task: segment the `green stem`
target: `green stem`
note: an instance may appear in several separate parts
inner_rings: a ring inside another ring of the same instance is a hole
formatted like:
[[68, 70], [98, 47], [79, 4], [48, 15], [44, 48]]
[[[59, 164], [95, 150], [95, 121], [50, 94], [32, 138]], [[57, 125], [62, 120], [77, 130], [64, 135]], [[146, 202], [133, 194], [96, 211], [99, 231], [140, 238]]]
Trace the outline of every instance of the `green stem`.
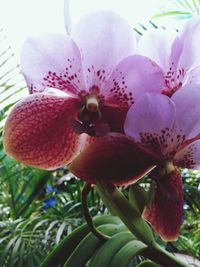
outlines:
[[125, 197], [116, 187], [109, 183], [104, 181], [98, 182], [99, 181], [96, 182], [98, 190], [103, 197], [103, 201], [107, 200], [105, 201], [106, 206], [109, 202], [109, 206], [114, 212], [114, 214], [120, 217], [120, 218], [133, 234], [140, 240], [146, 244], [150, 246], [155, 242], [152, 231], [151, 230], [149, 226], [141, 217], [140, 213], [135, 209], [133, 207]]
[[113, 185], [106, 181], [102, 180], [100, 181], [96, 181], [97, 189], [106, 205], [109, 204], [109, 208], [111, 207], [114, 212], [124, 223], [131, 232], [140, 240], [148, 246], [147, 253], [149, 258], [162, 265], [166, 267], [190, 267], [160, 247], [156, 242], [153, 236], [153, 234], [149, 226], [145, 220], [143, 220], [139, 212], [134, 208], [120, 191]]
[[96, 229], [91, 216], [89, 212], [87, 200], [87, 197], [91, 190], [91, 185], [87, 183], [84, 183], [84, 184], [81, 195], [82, 200], [82, 204], [83, 212], [85, 219], [91, 231], [98, 239], [103, 240], [108, 240], [109, 238], [109, 237], [100, 232]]

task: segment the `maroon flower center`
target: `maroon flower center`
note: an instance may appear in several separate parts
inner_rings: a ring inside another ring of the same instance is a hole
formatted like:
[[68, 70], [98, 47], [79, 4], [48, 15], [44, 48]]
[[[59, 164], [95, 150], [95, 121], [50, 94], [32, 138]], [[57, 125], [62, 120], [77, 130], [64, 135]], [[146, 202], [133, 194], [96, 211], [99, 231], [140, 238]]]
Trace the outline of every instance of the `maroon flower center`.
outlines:
[[101, 119], [102, 115], [100, 110], [101, 100], [100, 102], [100, 97], [95, 93], [93, 92], [91, 93], [81, 97], [81, 101], [82, 105], [76, 117], [72, 119], [71, 123], [71, 127], [73, 128], [75, 132], [80, 134], [82, 133], [86, 133], [91, 136], [102, 136], [108, 133], [110, 129], [109, 130], [109, 126], [105, 123], [101, 122]]

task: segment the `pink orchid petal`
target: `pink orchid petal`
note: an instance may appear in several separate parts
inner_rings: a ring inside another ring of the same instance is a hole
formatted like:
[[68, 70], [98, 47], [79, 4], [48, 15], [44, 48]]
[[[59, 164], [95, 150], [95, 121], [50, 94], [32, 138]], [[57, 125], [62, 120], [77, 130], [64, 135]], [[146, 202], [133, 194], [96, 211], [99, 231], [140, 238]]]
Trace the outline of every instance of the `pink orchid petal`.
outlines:
[[185, 137], [187, 139], [193, 138], [200, 133], [200, 86], [198, 85], [189, 85], [177, 91], [172, 97], [172, 99], [176, 106], [176, 119], [175, 119], [177, 127], [182, 130], [182, 133]]
[[149, 59], [145, 57], [138, 55], [133, 55], [126, 58], [119, 63], [114, 70], [105, 86], [103, 90], [103, 95], [107, 98], [106, 102], [122, 106], [129, 107], [133, 104], [134, 100], [146, 92], [156, 92], [160, 93], [163, 87], [163, 82], [164, 78], [163, 73], [159, 66]]
[[174, 159], [174, 164], [178, 165], [177, 166], [194, 169], [200, 169], [200, 142], [199, 140], [195, 140], [197, 141], [194, 141], [182, 149], [177, 152]]
[[185, 77], [184, 81], [184, 85], [196, 84], [200, 84], [200, 65], [189, 69], [186, 74]]
[[[200, 56], [199, 52], [200, 34], [200, 18], [196, 17], [189, 20], [188, 20], [180, 34], [180, 38], [183, 44], [183, 47], [181, 55], [179, 62], [179, 69], [184, 68], [182, 69], [188, 70], [199, 65]], [[188, 55], [189, 52], [189, 57]]]
[[155, 194], [152, 202], [149, 207], [146, 207], [143, 213], [143, 217], [151, 223], [155, 231], [160, 235], [163, 240], [168, 241], [173, 241], [177, 239], [179, 234], [180, 225], [181, 225], [183, 205], [183, 198], [182, 183], [180, 173], [176, 170], [172, 172], [166, 177], [162, 177], [157, 183], [157, 186], [155, 190]]
[[148, 57], [158, 64], [165, 72], [168, 70], [171, 64], [170, 60], [172, 49], [173, 44], [175, 40], [177, 33], [176, 31], [159, 29], [155, 29], [150, 31], [149, 30], [145, 32], [143, 36], [139, 39], [137, 51], [140, 54]]
[[147, 93], [136, 101], [134, 105], [132, 105], [127, 114], [126, 120], [124, 126], [124, 130], [126, 134], [132, 137], [137, 141], [142, 143], [148, 150], [155, 154], [159, 157], [165, 156], [169, 156], [172, 152], [174, 148], [173, 146], [171, 147], [172, 140], [170, 139], [174, 136], [173, 132], [174, 128], [175, 110], [175, 106], [173, 102], [166, 96], [159, 94], [151, 93]]
[[119, 185], [123, 185], [133, 183], [139, 179], [145, 174], [153, 168], [155, 164], [155, 160], [148, 154], [136, 144], [135, 144], [131, 138], [127, 138], [124, 134], [111, 133], [104, 137], [98, 138], [80, 154], [73, 160], [69, 167], [72, 172], [81, 179], [85, 180], [90, 183], [95, 183], [95, 180], [107, 179], [114, 184]]
[[38, 92], [43, 92], [46, 88], [47, 87], [41, 84], [39, 84], [35, 82], [33, 83], [34, 82], [30, 79], [23, 73], [24, 77], [25, 80], [29, 90], [30, 95], [31, 94], [36, 92], [40, 93]]
[[80, 51], [75, 43], [71, 38], [66, 35], [58, 34], [44, 34], [42, 35], [36, 35], [27, 39], [22, 49], [21, 60], [22, 71], [28, 81], [29, 88], [31, 88], [31, 92], [37, 92], [42, 90], [37, 86], [43, 87], [47, 86], [59, 89], [72, 94], [76, 94], [81, 90], [85, 88], [84, 80], [82, 70]]
[[55, 94], [41, 94], [33, 94], [17, 104], [13, 109], [7, 119], [4, 130], [4, 146], [6, 153], [18, 160], [26, 164], [38, 167], [44, 169], [53, 169], [68, 164], [77, 154], [82, 144], [82, 137], [74, 132], [69, 125], [70, 116], [77, 111], [79, 104], [77, 99], [73, 98], [56, 96]]
[[138, 52], [143, 55], [147, 56], [156, 62], [163, 70], [165, 74], [164, 81], [165, 84], [163, 89], [163, 93], [170, 96], [177, 90], [189, 82], [188, 77], [188, 72], [187, 74], [188, 69], [185, 65], [180, 62], [184, 54], [184, 52], [188, 59], [188, 51], [191, 50], [184, 51], [184, 40], [178, 36], [176, 31], [166, 30], [159, 30], [157, 29], [153, 31], [145, 33], [144, 37], [142, 37], [139, 43], [138, 48]]
[[97, 11], [93, 13], [82, 18], [72, 32], [72, 36], [78, 45], [81, 51], [83, 58], [83, 65], [87, 87], [89, 88], [95, 85], [99, 87], [106, 80], [108, 76], [111, 72], [116, 64], [120, 62], [123, 58], [133, 53], [135, 45], [135, 41], [133, 31], [126, 21], [113, 11]]

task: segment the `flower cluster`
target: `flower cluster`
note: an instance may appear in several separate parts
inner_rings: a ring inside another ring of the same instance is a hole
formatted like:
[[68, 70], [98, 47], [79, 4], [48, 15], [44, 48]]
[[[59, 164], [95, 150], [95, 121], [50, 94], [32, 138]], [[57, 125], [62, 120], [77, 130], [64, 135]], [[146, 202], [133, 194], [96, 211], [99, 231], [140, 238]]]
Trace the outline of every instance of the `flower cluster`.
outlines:
[[7, 119], [4, 130], [4, 148], [9, 155], [26, 164], [44, 169], [53, 169], [68, 165], [71, 171], [91, 184], [96, 180], [105, 179], [116, 185], [124, 185], [133, 183], [140, 179], [146, 173], [150, 172], [149, 176], [155, 184], [155, 192], [152, 200], [143, 212], [143, 217], [149, 221], [160, 236], [166, 240], [173, 240], [177, 238], [181, 222], [183, 205], [183, 194], [181, 176], [176, 166], [199, 169], [200, 163], [200, 55], [198, 46], [199, 42], [200, 19], [193, 19], [188, 22], [180, 33], [156, 29], [143, 35], [137, 42], [133, 31], [125, 20], [112, 11], [99, 11], [84, 17], [73, 27], [71, 35], [51, 34], [36, 35], [28, 38], [23, 47], [21, 57], [21, 68], [29, 89], [30, 95], [18, 103], [12, 110]]

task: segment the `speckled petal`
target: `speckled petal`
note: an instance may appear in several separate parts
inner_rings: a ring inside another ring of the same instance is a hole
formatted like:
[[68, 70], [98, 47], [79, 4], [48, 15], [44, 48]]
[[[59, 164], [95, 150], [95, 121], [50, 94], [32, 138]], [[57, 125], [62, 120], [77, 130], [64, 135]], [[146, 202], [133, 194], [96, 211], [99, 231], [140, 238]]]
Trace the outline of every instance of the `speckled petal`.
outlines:
[[36, 93], [18, 103], [12, 110], [6, 122], [4, 130], [4, 148], [7, 153], [14, 158], [28, 165], [30, 165], [44, 169], [52, 169], [66, 165], [77, 155], [82, 144], [82, 136], [77, 134], [70, 128], [69, 124], [70, 116], [73, 116], [73, 112], [77, 112], [79, 103], [77, 99], [73, 98], [57, 96], [53, 94], [48, 94]]
[[174, 159], [174, 164], [178, 165], [177, 166], [194, 169], [200, 169], [200, 141], [198, 140], [194, 141], [193, 142], [177, 152]]
[[140, 178], [154, 167], [155, 161], [153, 157], [148, 154], [131, 139], [122, 134], [111, 133], [106, 136], [98, 138], [77, 156], [69, 166], [70, 170], [78, 177], [85, 180], [90, 183], [95, 183], [95, 180], [103, 179], [107, 179], [114, 184], [119, 185], [124, 185], [136, 182]]
[[103, 89], [102, 93], [106, 98], [106, 102], [118, 106], [130, 107], [137, 98], [142, 95], [146, 92], [156, 92], [160, 93], [162, 91], [164, 78], [163, 73], [159, 66], [149, 59], [145, 57], [137, 55], [133, 55], [126, 58], [119, 63], [115, 68], [113, 72], [108, 81]]
[[176, 119], [175, 117], [176, 124], [181, 130], [182, 128], [182, 133], [184, 134], [186, 139], [194, 138], [194, 137], [200, 133], [200, 85], [194, 85], [196, 84], [192, 85], [189, 85], [176, 92], [172, 97], [172, 99], [176, 106]]
[[177, 239], [179, 234], [179, 231], [182, 219], [183, 201], [183, 194], [181, 177], [179, 172], [176, 170], [172, 172], [166, 177], [162, 177], [157, 183], [153, 200], [149, 207], [146, 207], [143, 213], [143, 217], [151, 223], [153, 228], [162, 239], [166, 241], [173, 241]]
[[123, 58], [133, 53], [135, 48], [135, 40], [133, 31], [129, 24], [115, 12], [106, 10], [97, 11], [83, 17], [72, 31], [72, 35], [74, 39], [78, 45], [82, 53], [83, 59], [83, 64], [86, 82], [88, 89], [94, 85], [99, 87], [107, 78], [110, 74], [116, 64], [120, 62]]
[[83, 76], [80, 52], [76, 44], [69, 36], [60, 34], [40, 34], [42, 35], [37, 35], [27, 38], [22, 48], [21, 58], [21, 62], [22, 72], [25, 76], [31, 93], [41, 91], [43, 87], [45, 88], [46, 86], [59, 89], [71, 94], [75, 95], [81, 90], [85, 88], [84, 80]]
[[145, 147], [153, 153], [155, 153], [158, 157], [167, 156], [173, 151], [173, 146], [171, 147], [172, 142], [171, 138], [173, 138], [174, 134], [175, 106], [171, 99], [166, 96], [159, 94], [151, 93], [147, 93], [136, 101], [134, 105], [132, 105], [128, 112], [124, 126], [124, 130], [126, 134], [132, 137], [137, 141], [142, 143]]

